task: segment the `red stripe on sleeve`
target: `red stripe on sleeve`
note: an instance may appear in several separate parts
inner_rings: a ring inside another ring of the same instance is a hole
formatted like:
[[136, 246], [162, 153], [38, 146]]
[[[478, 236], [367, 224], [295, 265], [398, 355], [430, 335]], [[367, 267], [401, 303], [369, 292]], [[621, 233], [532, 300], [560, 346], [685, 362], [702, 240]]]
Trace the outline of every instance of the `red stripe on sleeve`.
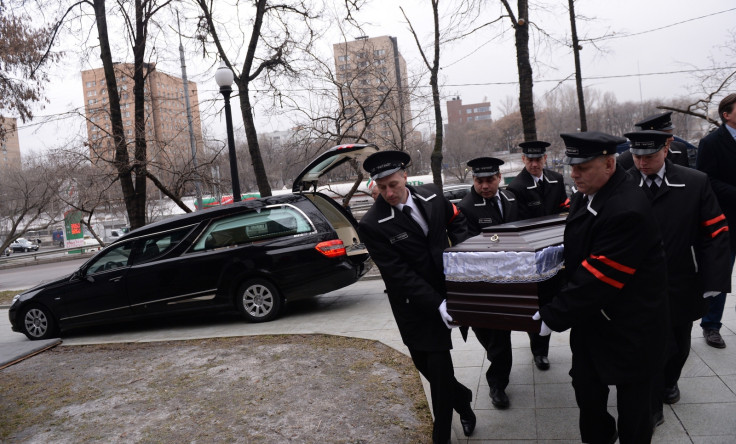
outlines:
[[702, 222], [701, 225], [705, 227], [712, 225], [725, 219], [725, 216], [726, 215], [722, 214], [718, 216], [709, 220]]
[[585, 268], [598, 279], [603, 282], [608, 284], [618, 289], [624, 288], [624, 284], [620, 282], [610, 278], [606, 276], [602, 273], [589, 264], [586, 258], [581, 265]]
[[716, 236], [722, 232], [724, 232], [729, 231], [728, 226], [724, 226], [712, 233], [711, 234], [711, 238], [715, 238]]
[[604, 256], [599, 256], [591, 255], [591, 258], [598, 260], [615, 269], [628, 274], [635, 274], [636, 269], [628, 267]]

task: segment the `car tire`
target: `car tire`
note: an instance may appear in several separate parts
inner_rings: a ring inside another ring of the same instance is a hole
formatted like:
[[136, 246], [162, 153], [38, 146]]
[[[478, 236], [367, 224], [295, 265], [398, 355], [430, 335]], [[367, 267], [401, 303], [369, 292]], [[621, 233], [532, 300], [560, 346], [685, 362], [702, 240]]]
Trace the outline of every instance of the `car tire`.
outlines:
[[20, 312], [20, 326], [23, 333], [31, 340], [40, 340], [58, 337], [58, 330], [56, 321], [50, 311], [46, 307], [35, 304], [27, 307]]
[[239, 286], [235, 301], [239, 310], [250, 323], [267, 322], [276, 318], [281, 310], [283, 304], [282, 299], [276, 287], [270, 282], [264, 279], [250, 279]]
[[23, 252], [29, 252], [29, 249], [27, 248], [23, 248]]

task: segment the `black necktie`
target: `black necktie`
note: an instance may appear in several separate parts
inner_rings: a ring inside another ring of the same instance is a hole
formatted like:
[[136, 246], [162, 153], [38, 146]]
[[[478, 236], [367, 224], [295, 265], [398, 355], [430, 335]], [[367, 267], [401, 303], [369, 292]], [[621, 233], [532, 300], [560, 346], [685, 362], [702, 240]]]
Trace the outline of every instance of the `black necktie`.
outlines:
[[543, 177], [537, 181], [537, 186], [539, 189], [540, 194], [543, 194], [544, 190], [544, 179]]
[[417, 221], [412, 217], [412, 208], [407, 205], [402, 206], [402, 212], [406, 215], [410, 222], [416, 227], [423, 233], [423, 231], [421, 227]]
[[651, 174], [647, 176], [651, 183], [649, 187], [650, 190], [653, 196], [657, 193], [659, 187], [656, 182], [657, 177], [659, 176], [656, 174]]
[[500, 200], [499, 196], [495, 196], [492, 198], [493, 202], [493, 203], [499, 214], [501, 218], [501, 221], [503, 221], [503, 214], [501, 209]]

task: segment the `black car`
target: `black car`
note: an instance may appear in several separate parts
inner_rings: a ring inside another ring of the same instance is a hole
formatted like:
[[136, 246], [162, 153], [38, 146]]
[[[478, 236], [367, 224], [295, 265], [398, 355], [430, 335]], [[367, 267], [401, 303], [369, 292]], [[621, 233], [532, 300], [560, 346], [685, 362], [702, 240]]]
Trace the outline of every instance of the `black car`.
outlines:
[[315, 159], [296, 180], [291, 194], [249, 200], [174, 217], [129, 232], [94, 256], [71, 275], [38, 286], [16, 296], [9, 310], [11, 328], [33, 340], [54, 337], [61, 331], [73, 327], [164, 315], [175, 312], [237, 309], [251, 322], [270, 321], [278, 316], [286, 302], [309, 297], [342, 288], [355, 282], [369, 270], [369, 257], [357, 234], [357, 222], [351, 214], [330, 197], [316, 191], [317, 180], [323, 174], [351, 159], [360, 160], [378, 149], [372, 144], [339, 145]]
[[10, 244], [9, 248], [16, 252], [20, 252], [39, 251], [39, 243], [30, 241], [28, 239], [22, 238], [17, 238], [14, 242]]

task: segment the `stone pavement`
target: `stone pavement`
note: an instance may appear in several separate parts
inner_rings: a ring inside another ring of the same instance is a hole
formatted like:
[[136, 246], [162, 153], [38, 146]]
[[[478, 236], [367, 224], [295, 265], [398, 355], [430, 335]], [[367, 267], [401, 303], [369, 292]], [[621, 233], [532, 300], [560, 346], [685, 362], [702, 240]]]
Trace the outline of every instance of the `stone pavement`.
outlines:
[[[512, 405], [506, 410], [497, 410], [491, 405], [488, 386], [484, 375], [488, 365], [483, 348], [471, 333], [468, 342], [464, 344], [457, 329], [453, 333], [454, 349], [452, 353], [457, 378], [474, 391], [474, 410], [478, 418], [477, 428], [469, 440], [462, 433], [459, 418], [455, 414], [453, 443], [579, 443], [578, 413], [568, 373], [571, 361], [567, 333], [553, 333], [550, 350], [551, 369], [542, 372], [534, 367], [526, 333], [512, 332], [514, 361], [508, 393]], [[64, 337], [62, 346], [111, 342], [140, 342], [269, 334], [300, 334], [321, 333], [357, 337], [380, 341], [402, 352], [408, 353], [401, 341], [380, 279], [364, 279], [351, 286], [313, 299], [292, 304], [283, 318], [264, 324], [247, 324], [237, 315], [198, 319], [184, 319], [172, 322], [137, 324], [73, 331]], [[729, 347], [719, 350], [707, 346], [697, 325], [693, 329], [692, 351], [680, 381], [681, 399], [677, 404], [664, 407], [665, 423], [656, 430], [653, 443], [736, 443], [736, 318], [733, 295], [729, 295], [724, 315], [724, 326], [721, 331]], [[15, 350], [38, 345], [11, 331], [7, 320], [7, 310], [0, 310], [0, 360], [7, 359], [10, 347]], [[610, 411], [615, 416], [615, 387], [609, 398]]]

